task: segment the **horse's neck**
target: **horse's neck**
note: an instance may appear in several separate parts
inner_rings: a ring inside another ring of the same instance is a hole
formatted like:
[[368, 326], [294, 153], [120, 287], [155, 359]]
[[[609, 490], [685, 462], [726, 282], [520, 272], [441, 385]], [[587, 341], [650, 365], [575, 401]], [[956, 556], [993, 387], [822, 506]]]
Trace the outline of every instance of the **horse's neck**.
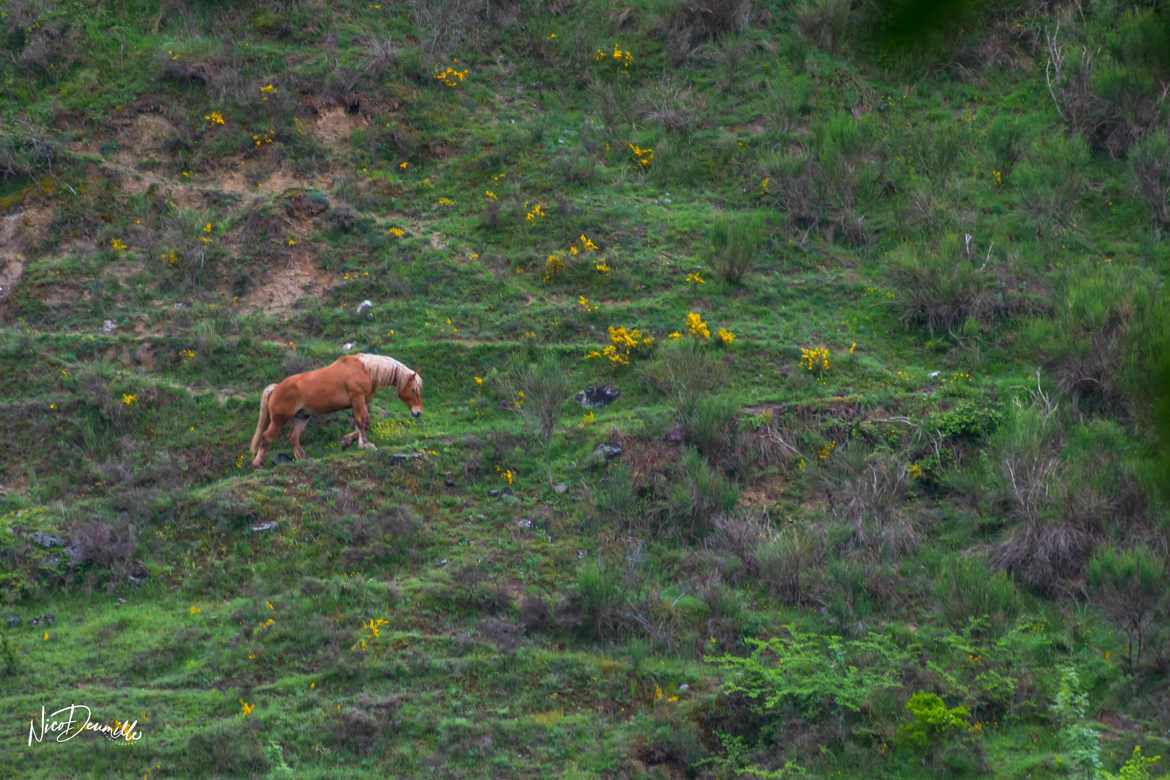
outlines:
[[369, 372], [374, 382], [375, 390], [384, 387], [394, 387], [398, 389], [403, 377], [409, 375], [409, 370], [405, 365], [393, 358], [386, 356], [372, 354], [368, 356], [378, 369]]

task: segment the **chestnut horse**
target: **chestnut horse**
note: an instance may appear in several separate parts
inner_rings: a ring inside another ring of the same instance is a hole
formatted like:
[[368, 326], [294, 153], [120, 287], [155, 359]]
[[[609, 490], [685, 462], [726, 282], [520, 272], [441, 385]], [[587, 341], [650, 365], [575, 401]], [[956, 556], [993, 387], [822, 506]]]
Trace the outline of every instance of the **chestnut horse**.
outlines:
[[262, 467], [268, 448], [287, 422], [294, 420], [289, 436], [295, 459], [303, 459], [307, 457], [299, 441], [311, 415], [329, 413], [348, 408], [353, 409], [357, 429], [342, 438], [343, 449], [351, 445], [356, 439], [362, 449], [376, 449], [367, 437], [369, 422], [368, 404], [379, 388], [392, 385], [413, 416], [418, 417], [422, 412], [421, 392], [422, 380], [419, 374], [391, 357], [370, 354], [345, 355], [333, 363], [322, 368], [289, 376], [280, 383], [267, 385], [262, 394], [257, 428], [251, 442], [254, 468]]

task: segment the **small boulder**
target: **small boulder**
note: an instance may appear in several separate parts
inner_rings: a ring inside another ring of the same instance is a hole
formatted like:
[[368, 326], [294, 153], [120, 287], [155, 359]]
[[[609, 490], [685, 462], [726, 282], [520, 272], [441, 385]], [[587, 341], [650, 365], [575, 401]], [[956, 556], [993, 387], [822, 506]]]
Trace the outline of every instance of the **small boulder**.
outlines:
[[113, 320], [107, 319], [103, 323], [102, 332], [106, 334], [112, 333], [116, 328], [116, 324]]
[[595, 447], [592, 454], [595, 460], [609, 461], [621, 456], [624, 451], [622, 447], [616, 443], [602, 442]]
[[569, 486], [565, 483], [556, 483], [552, 488], [555, 493], [560, 494], [564, 494], [568, 492]]
[[283, 453], [277, 453], [272, 458], [273, 465], [276, 465], [295, 462], [293, 458], [287, 454]]
[[372, 320], [373, 318], [373, 302], [367, 299], [362, 301], [357, 307], [356, 312], [357, 316], [366, 318]]
[[576, 394], [576, 401], [583, 407], [592, 411], [600, 410], [614, 401], [620, 396], [620, 390], [612, 385], [595, 385]]
[[68, 540], [58, 535], [41, 531], [34, 531], [29, 537], [32, 542], [38, 546], [44, 548], [61, 547], [65, 546]]

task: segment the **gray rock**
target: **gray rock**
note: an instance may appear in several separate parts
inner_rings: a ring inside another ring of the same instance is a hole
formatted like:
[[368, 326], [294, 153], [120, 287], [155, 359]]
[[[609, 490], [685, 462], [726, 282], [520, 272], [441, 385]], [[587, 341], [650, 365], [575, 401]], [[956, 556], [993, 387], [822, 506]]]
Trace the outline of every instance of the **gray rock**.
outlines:
[[112, 333], [116, 328], [116, 323], [112, 320], [107, 319], [103, 323], [102, 332], [106, 334]]
[[6, 625], [10, 628], [19, 628], [22, 624], [22, 619], [18, 616], [11, 616], [6, 619]]
[[596, 385], [580, 392], [576, 396], [577, 402], [586, 409], [594, 411], [604, 408], [617, 399], [620, 395], [620, 390], [612, 385]]
[[343, 344], [342, 343], [341, 348], [343, 352], [349, 352], [354, 348], [355, 344], [354, 342], [347, 342]]
[[532, 519], [524, 517], [526, 518], [520, 518], [517, 523], [518, 527], [525, 530], [532, 528]]
[[389, 462], [392, 464], [397, 464], [412, 460], [423, 458], [424, 454], [423, 451], [403, 454], [399, 453], [389, 455]]
[[568, 492], [569, 486], [565, 483], [558, 483], [553, 486], [553, 491], [559, 494], [564, 494]]
[[274, 465], [289, 463], [293, 463], [293, 459], [290, 455], [283, 453], [277, 453], [271, 458]]
[[593, 458], [600, 459], [607, 461], [620, 457], [624, 451], [622, 447], [616, 443], [602, 442], [593, 450]]
[[364, 316], [372, 320], [373, 318], [373, 302], [367, 299], [362, 301], [358, 306], [356, 310], [356, 313], [359, 317]]
[[68, 540], [65, 538], [54, 534], [41, 531], [34, 531], [30, 536], [30, 540], [35, 544], [43, 548], [61, 547], [65, 546]]
[[251, 526], [251, 532], [262, 532], [274, 529], [279, 526], [279, 521], [268, 521]]

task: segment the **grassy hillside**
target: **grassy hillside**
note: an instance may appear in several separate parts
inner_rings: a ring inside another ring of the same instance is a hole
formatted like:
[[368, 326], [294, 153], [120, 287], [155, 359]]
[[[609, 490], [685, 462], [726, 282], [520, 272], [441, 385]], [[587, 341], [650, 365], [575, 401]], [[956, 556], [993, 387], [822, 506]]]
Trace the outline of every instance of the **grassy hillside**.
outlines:
[[[1170, 600], [1167, 584], [1170, 339], [1164, 278], [1170, 270], [1170, 14], [1159, 4], [690, 0], [370, 3], [62, 2], [7, 1], [0, 14], [0, 692], [0, 776], [468, 776], [1159, 777], [1169, 770], [1170, 705]], [[252, 469], [248, 450], [263, 386], [351, 352], [391, 354], [424, 376], [424, 415], [414, 420], [388, 389], [372, 405], [374, 450], [341, 450], [351, 416], [313, 418], [302, 441], [311, 458]], [[29, 738], [28, 724], [71, 704], [89, 706], [95, 723], [134, 722], [140, 740]], [[586, 409], [577, 393], [614, 400]]]

